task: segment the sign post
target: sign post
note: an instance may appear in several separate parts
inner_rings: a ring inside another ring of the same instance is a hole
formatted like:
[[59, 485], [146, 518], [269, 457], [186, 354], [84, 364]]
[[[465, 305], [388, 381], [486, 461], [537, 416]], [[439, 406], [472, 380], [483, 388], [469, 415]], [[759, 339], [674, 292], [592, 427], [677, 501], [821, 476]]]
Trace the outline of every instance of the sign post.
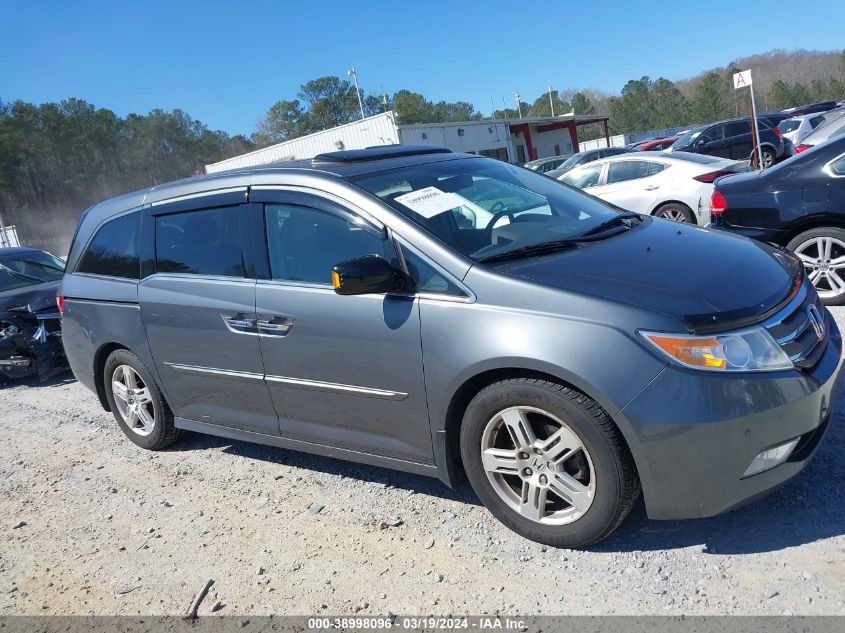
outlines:
[[750, 90], [752, 111], [752, 128], [755, 136], [755, 140], [757, 151], [758, 165], [760, 170], [764, 170], [761, 145], [760, 147], [759, 128], [757, 121], [756, 104], [754, 94], [751, 69], [739, 72], [733, 75], [734, 88], [739, 89], [747, 86]]

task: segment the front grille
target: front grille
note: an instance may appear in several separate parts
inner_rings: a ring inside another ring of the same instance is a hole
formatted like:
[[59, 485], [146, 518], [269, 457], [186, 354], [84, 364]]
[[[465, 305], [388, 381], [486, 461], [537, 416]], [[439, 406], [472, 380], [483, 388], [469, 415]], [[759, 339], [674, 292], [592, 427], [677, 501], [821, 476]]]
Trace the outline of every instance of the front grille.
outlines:
[[[794, 364], [801, 369], [813, 368], [823, 354], [829, 337], [826, 311], [815, 292], [810, 292], [803, 285], [797, 294], [786, 307], [765, 322], [764, 326]], [[823, 334], [820, 338], [810, 312], [813, 305], [817, 311], [823, 325]]]

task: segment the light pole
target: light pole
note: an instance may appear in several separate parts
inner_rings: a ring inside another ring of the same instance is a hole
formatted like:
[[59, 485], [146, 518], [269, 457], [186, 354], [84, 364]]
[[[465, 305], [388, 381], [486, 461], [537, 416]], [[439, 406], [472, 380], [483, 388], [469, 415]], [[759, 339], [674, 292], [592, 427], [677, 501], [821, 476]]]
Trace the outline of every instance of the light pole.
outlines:
[[513, 95], [516, 101], [518, 110], [518, 115], [520, 119], [522, 118], [521, 105], [520, 96], [517, 90], [513, 94]]
[[358, 87], [357, 73], [354, 67], [353, 67], [348, 71], [347, 75], [353, 77], [355, 86], [356, 94], [358, 101], [362, 120], [365, 116], [359, 86]]
[[554, 105], [551, 86], [549, 86], [549, 98], [551, 110], [551, 116], [554, 117], [555, 115], [554, 109]]

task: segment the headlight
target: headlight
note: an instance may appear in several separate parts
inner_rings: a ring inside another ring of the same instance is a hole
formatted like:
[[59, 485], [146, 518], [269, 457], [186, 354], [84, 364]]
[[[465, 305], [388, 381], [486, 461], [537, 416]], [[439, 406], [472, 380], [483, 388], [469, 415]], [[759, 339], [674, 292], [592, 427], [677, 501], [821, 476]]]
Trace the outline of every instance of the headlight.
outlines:
[[664, 333], [640, 332], [644, 339], [670, 360], [689, 368], [712, 371], [767, 371], [792, 369], [793, 363], [765, 329], [758, 327], [742, 331], [710, 336], [694, 336]]

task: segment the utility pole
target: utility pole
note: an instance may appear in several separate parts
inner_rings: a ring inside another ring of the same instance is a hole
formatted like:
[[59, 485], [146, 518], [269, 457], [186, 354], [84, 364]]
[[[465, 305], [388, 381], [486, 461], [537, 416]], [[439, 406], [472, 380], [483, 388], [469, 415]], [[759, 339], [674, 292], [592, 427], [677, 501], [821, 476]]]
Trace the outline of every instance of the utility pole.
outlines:
[[518, 91], [515, 91], [513, 94], [517, 104], [518, 115], [520, 119], [522, 118], [521, 103], [521, 99]]
[[347, 75], [353, 77], [355, 86], [356, 94], [358, 101], [362, 120], [365, 116], [362, 101], [360, 90], [358, 84], [357, 73], [354, 67], [353, 67], [348, 71]]
[[550, 105], [551, 109], [551, 116], [553, 117], [555, 116], [553, 99], [552, 94], [552, 89], [550, 85], [549, 85], [548, 89]]

